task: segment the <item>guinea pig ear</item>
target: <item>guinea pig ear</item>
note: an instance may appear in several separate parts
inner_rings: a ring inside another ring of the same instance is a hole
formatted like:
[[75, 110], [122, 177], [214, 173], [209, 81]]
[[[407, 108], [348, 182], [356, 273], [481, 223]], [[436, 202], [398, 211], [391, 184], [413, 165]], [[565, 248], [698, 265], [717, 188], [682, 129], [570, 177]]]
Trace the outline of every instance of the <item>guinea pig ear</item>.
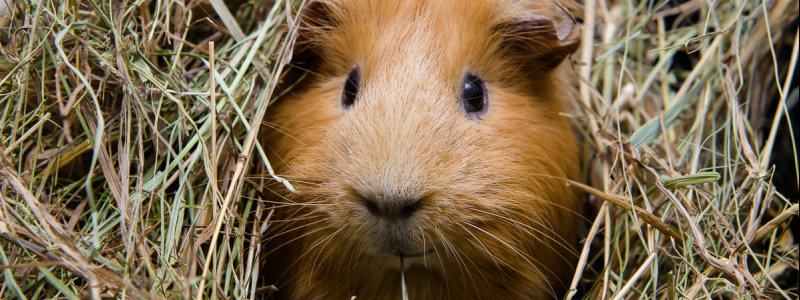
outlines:
[[495, 31], [502, 35], [502, 47], [519, 55], [526, 56], [534, 61], [531, 67], [541, 70], [550, 70], [558, 66], [564, 58], [576, 51], [580, 44], [580, 27], [571, 19], [557, 21], [527, 11], [525, 14], [506, 20], [495, 27]]

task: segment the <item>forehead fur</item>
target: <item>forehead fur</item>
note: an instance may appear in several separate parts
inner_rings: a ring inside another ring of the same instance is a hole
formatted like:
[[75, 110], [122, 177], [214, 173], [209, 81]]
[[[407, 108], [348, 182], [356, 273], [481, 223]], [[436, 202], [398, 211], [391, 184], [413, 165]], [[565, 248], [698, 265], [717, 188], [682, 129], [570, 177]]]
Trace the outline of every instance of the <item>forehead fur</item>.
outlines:
[[[413, 0], [403, 1], [331, 0], [319, 2], [322, 12], [312, 16], [311, 26], [306, 28], [306, 42], [313, 44], [320, 56], [324, 58], [321, 71], [339, 73], [356, 65], [393, 67], [393, 63], [425, 69], [428, 62], [444, 66], [481, 65], [498, 57], [492, 51], [499, 51], [501, 42], [510, 36], [518, 34], [509, 24], [514, 24], [517, 18], [528, 15], [536, 15], [556, 21], [565, 19], [566, 15], [557, 0], [532, 1], [484, 0], [465, 1], [455, 0]], [[420, 70], [426, 72], [436, 71], [444, 72], [448, 70]], [[366, 74], [379, 70], [365, 69]], [[464, 70], [451, 70], [459, 74]]]

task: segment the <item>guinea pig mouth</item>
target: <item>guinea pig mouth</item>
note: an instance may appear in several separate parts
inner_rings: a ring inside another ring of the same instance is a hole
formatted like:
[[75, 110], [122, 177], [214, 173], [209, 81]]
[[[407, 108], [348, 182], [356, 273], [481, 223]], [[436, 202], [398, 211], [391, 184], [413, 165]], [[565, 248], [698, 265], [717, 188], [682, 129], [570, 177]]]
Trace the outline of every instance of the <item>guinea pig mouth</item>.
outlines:
[[392, 256], [408, 258], [418, 257], [422, 257], [434, 252], [434, 248], [429, 248], [430, 244], [426, 245], [427, 247], [420, 245], [415, 245], [415, 243], [408, 239], [384, 238], [385, 239], [380, 239], [374, 249], [373, 255], [382, 256]]
[[403, 258], [408, 258], [421, 257], [430, 254], [434, 253], [434, 249], [426, 249], [428, 250], [416, 251], [409, 251], [411, 252], [403, 251], [397, 251], [395, 255], [396, 255]]

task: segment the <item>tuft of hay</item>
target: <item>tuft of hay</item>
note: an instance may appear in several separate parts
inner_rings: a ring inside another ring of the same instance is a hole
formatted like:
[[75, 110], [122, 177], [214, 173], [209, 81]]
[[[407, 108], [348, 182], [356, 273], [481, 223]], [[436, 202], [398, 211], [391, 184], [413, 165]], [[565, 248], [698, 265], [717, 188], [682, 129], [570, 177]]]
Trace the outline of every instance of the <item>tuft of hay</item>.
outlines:
[[0, 175], [3, 181], [0, 209], [0, 261], [4, 275], [1, 294], [20, 298], [99, 297], [171, 298], [191, 295], [199, 299], [218, 294], [250, 299], [270, 290], [258, 285], [258, 275], [263, 266], [258, 257], [265, 251], [259, 246], [269, 218], [266, 203], [258, 200], [257, 186], [268, 178], [245, 174], [254, 166], [266, 169], [263, 149], [256, 138], [279, 73], [288, 60], [293, 39], [286, 25], [297, 3], [224, 3], [220, 1], [110, 1], [78, 0], [70, 1], [11, 1], [0, 37], [0, 97], [2, 148], [0, 152]]
[[[797, 193], [797, 184], [777, 188], [771, 181], [776, 168], [793, 174], [792, 181], [797, 183], [798, 161], [795, 133], [777, 136], [778, 129], [799, 121], [788, 113], [790, 106], [797, 106], [798, 85], [790, 83], [796, 72], [798, 44], [798, 7], [794, 1], [648, 1], [611, 3], [587, 0], [584, 13], [584, 47], [580, 53], [578, 71], [582, 76], [580, 110], [574, 118], [580, 122], [586, 142], [587, 181], [593, 186], [571, 183], [588, 194], [598, 209], [582, 252], [582, 267], [575, 273], [572, 294], [583, 280], [587, 285], [586, 298], [704, 298], [798, 298], [798, 233], [786, 221], [798, 215], [797, 199], [780, 193]], [[775, 144], [791, 145], [794, 155], [771, 156]]]
[[[215, 297], [253, 298], [270, 294], [275, 288], [257, 277], [270, 263], [258, 260], [267, 250], [260, 245], [269, 222], [270, 207], [259, 191], [268, 180], [280, 180], [291, 190], [291, 184], [273, 175], [257, 138], [263, 116], [275, 94], [278, 76], [290, 57], [295, 10], [305, 1], [68, 0], [64, 1], [0, 0], [0, 240], [0, 296], [25, 299], [64, 297], [208, 298]], [[575, 120], [585, 141], [586, 182], [569, 184], [585, 193], [598, 214], [589, 222], [580, 262], [568, 298], [798, 298], [798, 241], [789, 221], [797, 218], [798, 162], [794, 131], [787, 130], [797, 117], [789, 113], [797, 104], [798, 10], [796, 1], [585, 1], [583, 11], [574, 13], [584, 22], [584, 48], [572, 58], [582, 79], [576, 111], [567, 115]], [[785, 186], [773, 185], [774, 174], [789, 171]], [[789, 155], [773, 155], [775, 149], [793, 148]]]

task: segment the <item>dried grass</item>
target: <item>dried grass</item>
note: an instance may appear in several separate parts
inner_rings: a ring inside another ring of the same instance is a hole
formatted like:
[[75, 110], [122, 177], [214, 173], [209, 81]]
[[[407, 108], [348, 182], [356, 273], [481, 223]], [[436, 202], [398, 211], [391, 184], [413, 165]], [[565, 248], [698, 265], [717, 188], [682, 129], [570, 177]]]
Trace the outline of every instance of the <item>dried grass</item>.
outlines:
[[[597, 242], [595, 250], [587, 243], [582, 252], [587, 266], [594, 266], [595, 275], [588, 275], [585, 267], [576, 272], [573, 288], [583, 279], [591, 285], [586, 296], [590, 298], [778, 298], [797, 299], [798, 285], [786, 276], [798, 270], [798, 244], [786, 218], [797, 217], [797, 201], [778, 193], [771, 181], [774, 170], [770, 155], [775, 141], [788, 142], [796, 149], [794, 134], [775, 138], [778, 127], [791, 123], [786, 106], [797, 93], [797, 87], [790, 84], [797, 57], [797, 2], [787, 1], [731, 1], [723, 2], [685, 1], [680, 5], [667, 0], [610, 4], [588, 1], [585, 12], [587, 24], [584, 41], [595, 41], [594, 47], [584, 47], [581, 58], [593, 58], [579, 69], [583, 77], [581, 114], [574, 117], [582, 123], [587, 143], [588, 182], [594, 187], [572, 184], [589, 194], [599, 208], [588, 238]], [[789, 168], [797, 175], [797, 154], [792, 157], [781, 157], [777, 168]], [[777, 60], [775, 49], [792, 52], [790, 60]], [[778, 102], [776, 111], [762, 111], [773, 102]], [[763, 91], [779, 91], [773, 98]], [[769, 128], [765, 118], [775, 119]]]

